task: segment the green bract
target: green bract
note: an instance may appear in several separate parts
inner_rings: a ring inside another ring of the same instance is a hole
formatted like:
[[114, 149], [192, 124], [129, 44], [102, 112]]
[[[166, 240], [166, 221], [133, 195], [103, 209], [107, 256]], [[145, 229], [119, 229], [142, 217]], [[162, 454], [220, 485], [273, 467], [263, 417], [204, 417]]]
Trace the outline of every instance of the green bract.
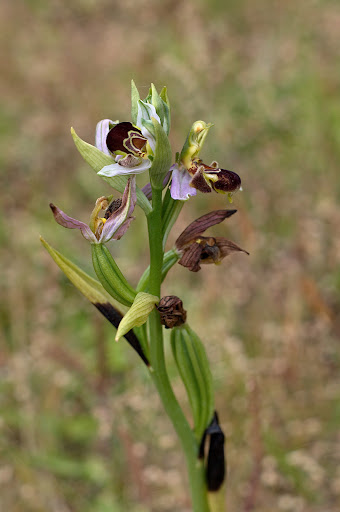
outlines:
[[143, 292], [139, 292], [136, 297], [131, 307], [124, 317], [119, 325], [116, 336], [116, 342], [127, 332], [133, 328], [142, 326], [147, 320], [151, 312], [155, 308], [155, 304], [159, 303], [159, 298], [153, 295]]

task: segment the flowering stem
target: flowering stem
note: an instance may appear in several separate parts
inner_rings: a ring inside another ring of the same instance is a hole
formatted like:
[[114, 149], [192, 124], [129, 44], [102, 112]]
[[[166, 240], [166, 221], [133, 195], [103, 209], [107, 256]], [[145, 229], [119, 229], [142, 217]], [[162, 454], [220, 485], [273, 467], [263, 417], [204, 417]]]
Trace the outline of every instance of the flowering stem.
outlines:
[[[162, 326], [158, 312], [154, 310], [149, 317], [150, 355], [150, 360], [152, 368], [151, 374], [165, 409], [172, 422], [180, 441], [186, 457], [192, 498], [193, 512], [209, 512], [205, 479], [204, 467], [202, 461], [198, 459], [198, 453], [199, 447], [194, 435], [173, 392], [168, 376], [165, 363]], [[163, 252], [162, 241], [163, 237], [162, 228], [162, 190], [152, 189], [152, 201], [153, 211], [147, 216], [148, 224], [150, 255], [149, 293], [160, 297], [161, 282], [162, 278]]]

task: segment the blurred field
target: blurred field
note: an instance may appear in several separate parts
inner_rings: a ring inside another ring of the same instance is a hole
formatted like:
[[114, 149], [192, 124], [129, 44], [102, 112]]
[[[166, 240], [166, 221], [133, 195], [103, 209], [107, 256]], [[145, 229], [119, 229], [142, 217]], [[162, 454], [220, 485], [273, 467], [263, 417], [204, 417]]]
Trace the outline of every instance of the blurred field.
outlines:
[[[249, 251], [251, 256], [235, 255], [218, 267], [206, 266], [196, 275], [177, 265], [170, 274], [163, 292], [182, 296], [191, 324], [204, 340], [214, 371], [217, 406], [227, 438], [229, 511], [337, 512], [340, 500], [340, 297], [340, 178], [340, 74], [339, 57], [340, 3], [333, 1], [240, 1], [148, 0], [117, 2], [105, 0], [65, 0], [13, 2], [5, 1], [0, 6], [0, 89], [1, 235], [0, 444], [0, 509], [9, 512], [161, 512], [190, 510], [185, 470], [178, 443], [143, 367], [125, 342], [114, 344], [114, 330], [68, 282], [39, 244], [39, 234], [86, 270], [91, 271], [89, 246], [79, 233], [64, 230], [54, 223], [47, 204], [51, 201], [78, 218], [87, 220], [95, 199], [111, 190], [85, 165], [73, 145], [69, 130], [72, 125], [83, 139], [93, 142], [95, 123], [102, 118], [129, 120], [131, 77], [145, 97], [150, 82], [168, 86], [172, 107], [172, 141], [174, 152], [180, 150], [192, 122], [199, 119], [214, 123], [202, 156], [207, 163], [214, 159], [241, 175], [244, 189], [233, 201], [239, 213], [213, 231], [228, 237]], [[134, 284], [146, 265], [145, 223], [141, 212], [123, 241], [112, 245], [112, 251]], [[225, 207], [225, 197], [212, 194], [188, 201], [174, 229], [173, 240], [190, 221], [212, 209]], [[186, 399], [169, 357], [170, 369], [181, 401]]]

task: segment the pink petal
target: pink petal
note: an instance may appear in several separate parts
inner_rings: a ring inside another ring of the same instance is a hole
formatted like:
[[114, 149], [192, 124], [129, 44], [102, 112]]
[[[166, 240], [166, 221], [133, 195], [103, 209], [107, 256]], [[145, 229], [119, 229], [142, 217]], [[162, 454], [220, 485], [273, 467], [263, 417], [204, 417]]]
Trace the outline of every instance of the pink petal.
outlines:
[[70, 217], [57, 207], [51, 203], [50, 207], [57, 223], [66, 228], [71, 229], [79, 229], [84, 237], [89, 241], [96, 243], [98, 242], [94, 234], [88, 225], [71, 217]]
[[169, 169], [172, 170], [172, 179], [171, 186], [170, 190], [172, 198], [178, 200], [187, 200], [190, 196], [194, 196], [197, 192], [195, 188], [191, 187], [190, 184], [192, 178], [189, 173], [185, 170], [180, 170], [177, 164], [175, 164]]

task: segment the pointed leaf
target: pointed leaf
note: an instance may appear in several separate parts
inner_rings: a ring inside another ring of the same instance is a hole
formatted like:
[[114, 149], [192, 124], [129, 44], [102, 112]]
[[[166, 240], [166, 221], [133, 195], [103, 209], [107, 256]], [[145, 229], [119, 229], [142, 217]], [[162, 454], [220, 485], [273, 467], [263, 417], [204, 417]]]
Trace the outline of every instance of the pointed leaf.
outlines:
[[89, 300], [93, 303], [102, 303], [111, 302], [111, 297], [105, 290], [101, 284], [86, 273], [60, 253], [54, 249], [40, 236], [40, 240], [55, 262], [77, 289]]

